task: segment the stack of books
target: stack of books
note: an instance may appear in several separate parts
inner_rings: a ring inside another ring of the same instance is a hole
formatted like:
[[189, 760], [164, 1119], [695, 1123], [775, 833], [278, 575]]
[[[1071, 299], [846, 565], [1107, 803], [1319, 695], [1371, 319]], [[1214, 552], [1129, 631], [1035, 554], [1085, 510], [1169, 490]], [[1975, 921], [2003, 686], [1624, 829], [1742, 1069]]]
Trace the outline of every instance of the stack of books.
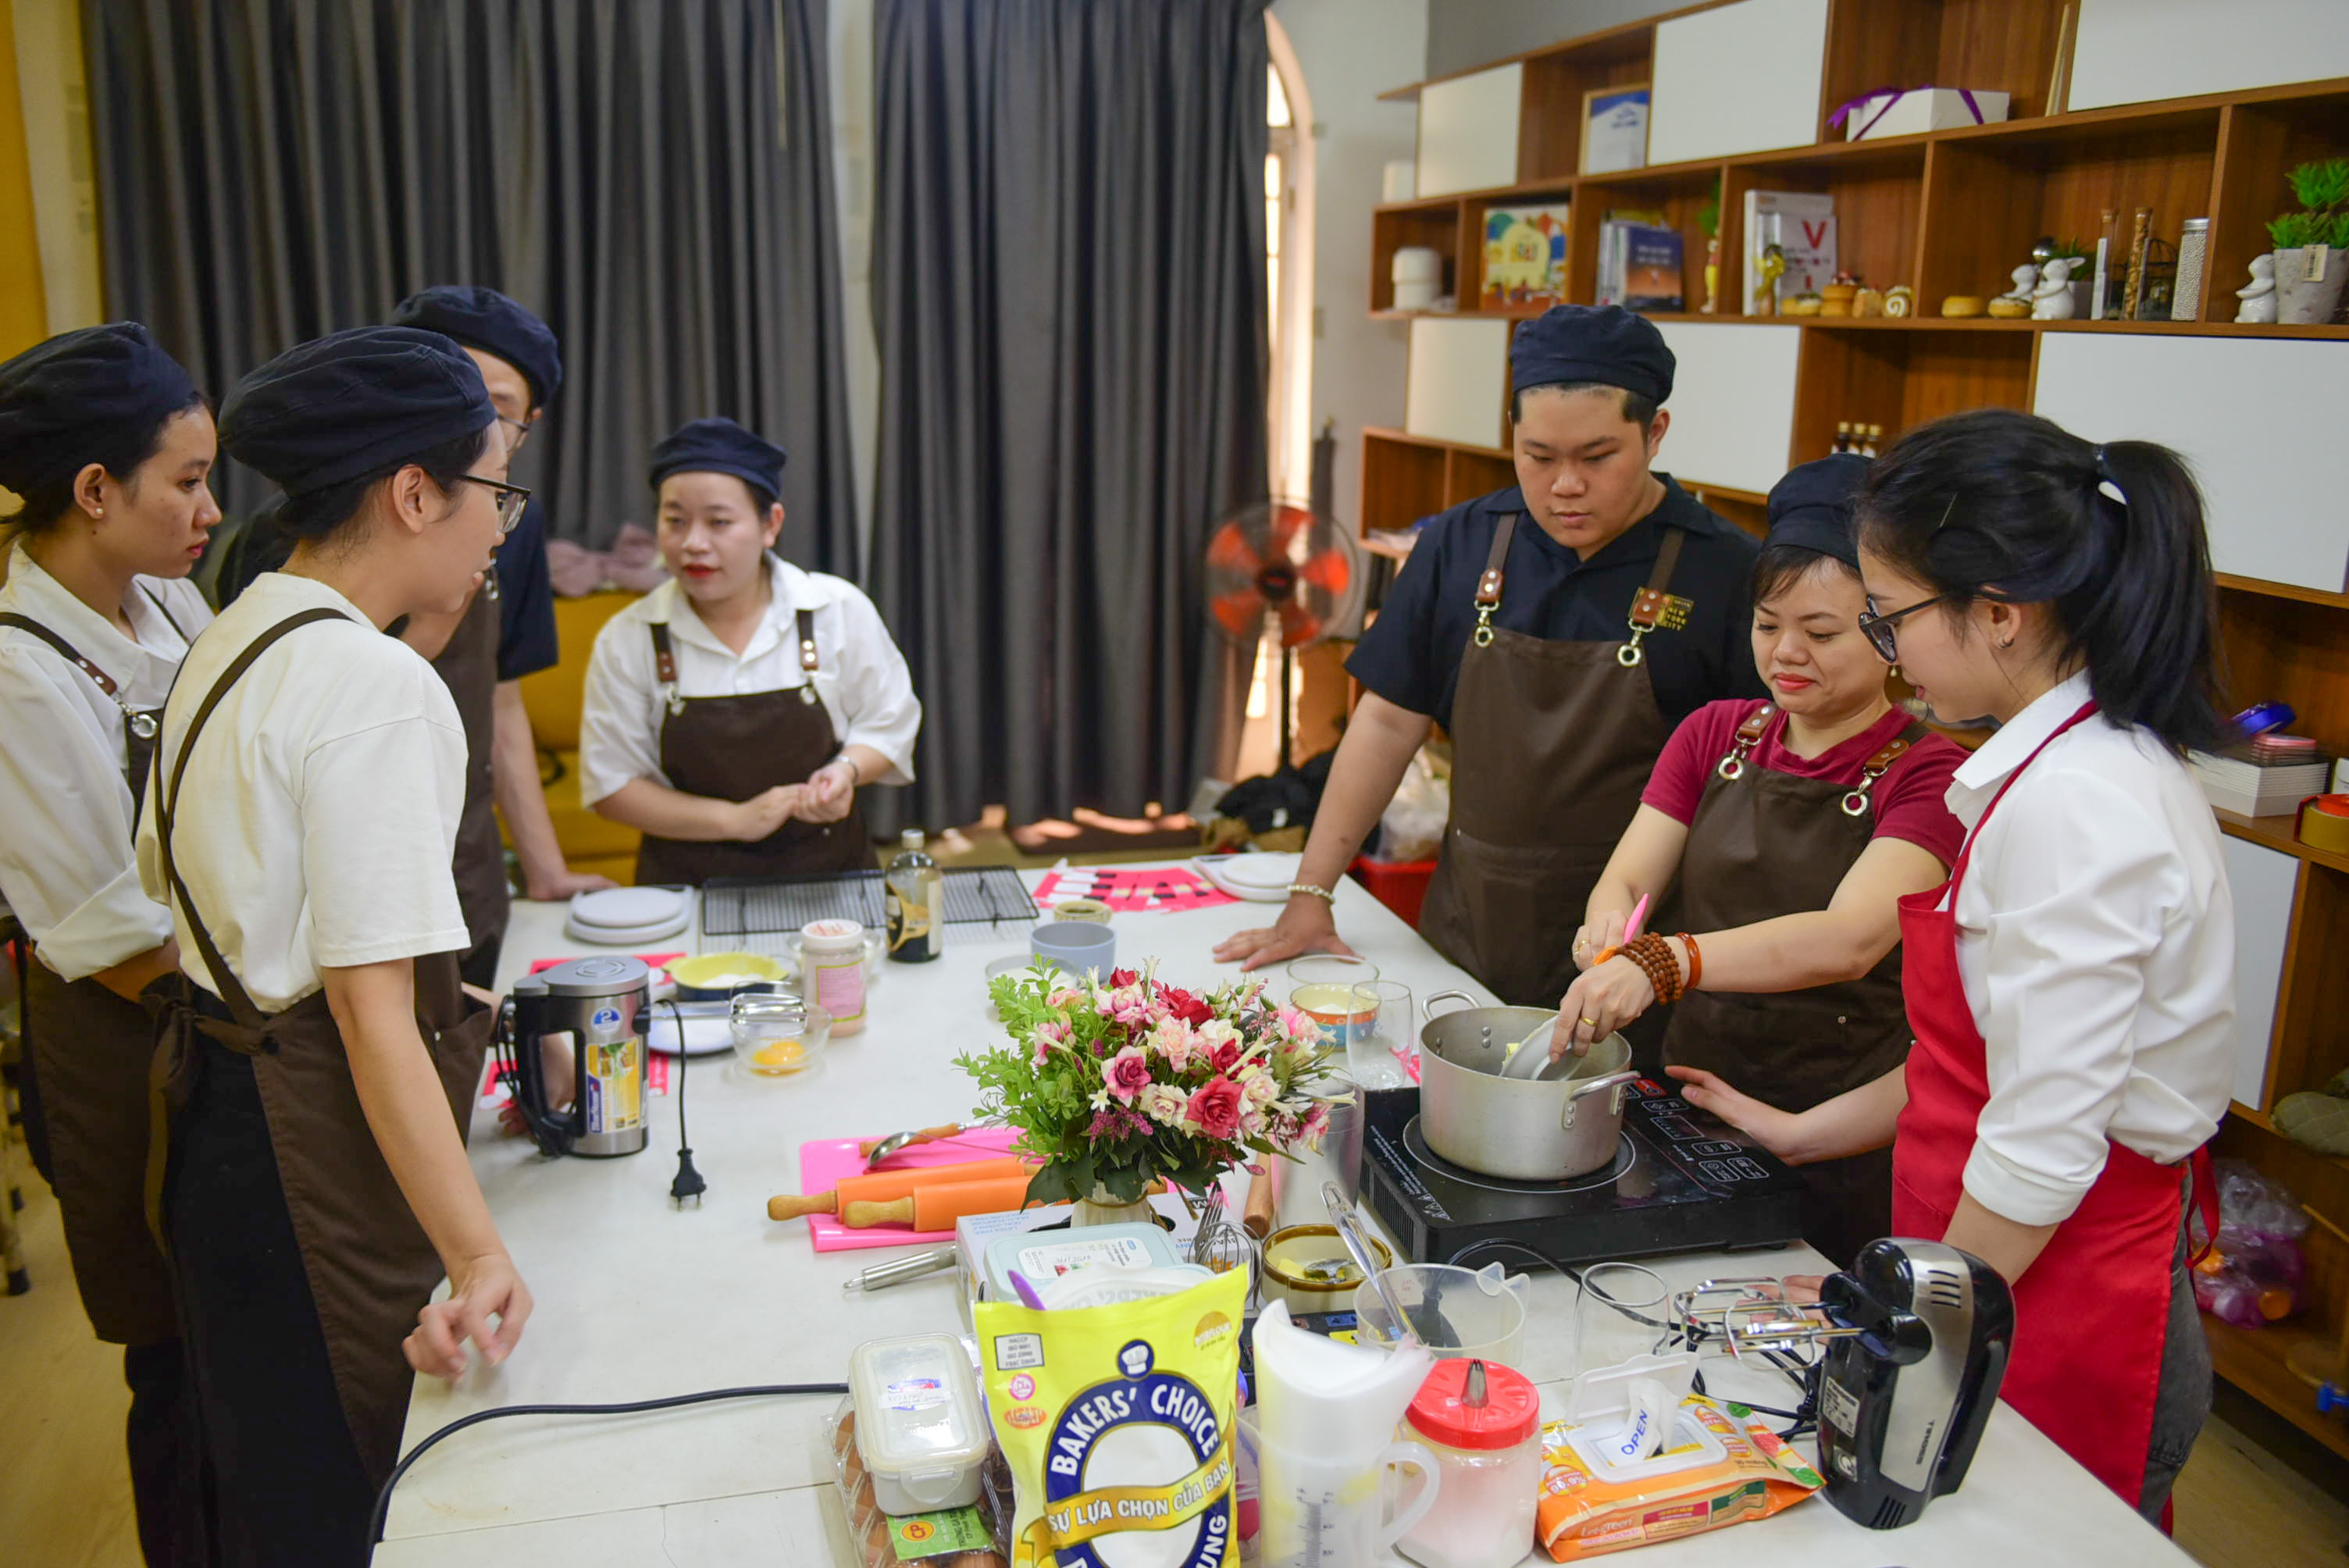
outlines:
[[2324, 791], [2329, 763], [2308, 738], [2265, 736], [2218, 754], [2196, 750], [2189, 752], [2189, 763], [2202, 789], [2214, 806], [2246, 816], [2289, 815], [2296, 811], [2302, 799]]

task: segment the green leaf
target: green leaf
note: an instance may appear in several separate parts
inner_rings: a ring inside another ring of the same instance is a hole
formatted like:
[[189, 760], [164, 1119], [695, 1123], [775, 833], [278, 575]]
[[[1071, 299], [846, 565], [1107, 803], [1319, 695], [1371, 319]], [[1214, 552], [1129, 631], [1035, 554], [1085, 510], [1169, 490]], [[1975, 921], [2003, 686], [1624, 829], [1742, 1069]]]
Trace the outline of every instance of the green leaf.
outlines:
[[2302, 163], [2288, 173], [2287, 181], [2302, 207], [2314, 213], [2323, 213], [2349, 201], [2349, 159], [2336, 158]]

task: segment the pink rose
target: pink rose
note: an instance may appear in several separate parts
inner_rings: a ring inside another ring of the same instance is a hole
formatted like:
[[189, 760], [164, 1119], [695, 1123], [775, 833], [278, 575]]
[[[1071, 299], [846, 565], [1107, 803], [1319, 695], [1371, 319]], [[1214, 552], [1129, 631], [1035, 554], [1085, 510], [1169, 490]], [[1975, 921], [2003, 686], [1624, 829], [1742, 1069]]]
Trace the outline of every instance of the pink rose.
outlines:
[[1143, 1051], [1129, 1045], [1104, 1064], [1104, 1086], [1108, 1092], [1121, 1100], [1131, 1103], [1141, 1091], [1150, 1086], [1151, 1078], [1148, 1065]]
[[1241, 1080], [1245, 1099], [1251, 1108], [1262, 1108], [1278, 1097], [1278, 1086], [1271, 1074], [1258, 1068], [1243, 1074]]
[[1054, 1010], [1066, 1010], [1085, 1001], [1086, 997], [1083, 992], [1071, 988], [1062, 987], [1050, 992], [1045, 998], [1046, 1006]]
[[1206, 1137], [1228, 1140], [1237, 1130], [1245, 1098], [1239, 1086], [1227, 1078], [1216, 1077], [1192, 1094], [1186, 1104], [1186, 1119], [1196, 1124]]
[[1179, 1016], [1170, 1016], [1160, 1022], [1154, 1032], [1153, 1042], [1174, 1071], [1180, 1073], [1187, 1065], [1194, 1048], [1194, 1037], [1190, 1024]]
[[1138, 1110], [1157, 1123], [1171, 1126], [1182, 1120], [1185, 1109], [1185, 1099], [1179, 1089], [1164, 1084], [1153, 1083], [1142, 1090], [1135, 1102]]
[[1260, 1137], [1266, 1126], [1266, 1117], [1260, 1109], [1251, 1106], [1243, 1111], [1239, 1120], [1238, 1129], [1239, 1136], [1244, 1140], [1253, 1140]]
[[1109, 982], [1112, 988], [1123, 988], [1134, 985], [1139, 978], [1138, 972], [1129, 968], [1113, 969]]

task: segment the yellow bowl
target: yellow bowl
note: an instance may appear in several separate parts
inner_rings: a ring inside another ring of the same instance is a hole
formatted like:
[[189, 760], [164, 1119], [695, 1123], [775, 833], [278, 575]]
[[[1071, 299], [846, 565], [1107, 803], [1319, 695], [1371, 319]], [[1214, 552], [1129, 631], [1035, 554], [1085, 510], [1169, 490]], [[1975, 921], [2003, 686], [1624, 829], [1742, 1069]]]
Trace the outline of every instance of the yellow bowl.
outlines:
[[679, 1000], [724, 1000], [740, 985], [789, 981], [792, 972], [788, 965], [772, 957], [749, 953], [714, 953], [695, 955], [668, 965], [668, 972], [677, 985]]

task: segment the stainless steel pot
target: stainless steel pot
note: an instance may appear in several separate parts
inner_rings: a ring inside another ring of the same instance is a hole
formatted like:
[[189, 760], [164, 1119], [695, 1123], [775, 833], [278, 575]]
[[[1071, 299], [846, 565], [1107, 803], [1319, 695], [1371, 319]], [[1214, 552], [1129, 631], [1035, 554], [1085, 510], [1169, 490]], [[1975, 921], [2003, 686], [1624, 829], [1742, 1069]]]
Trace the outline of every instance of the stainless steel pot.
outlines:
[[[1549, 1082], [1500, 1078], [1508, 1047], [1556, 1014], [1540, 1008], [1477, 1006], [1467, 995], [1454, 990], [1427, 998], [1428, 1018], [1422, 1031], [1421, 1130], [1434, 1154], [1473, 1171], [1506, 1179], [1537, 1181], [1564, 1179], [1603, 1167], [1613, 1158], [1619, 1143], [1626, 1087], [1640, 1076], [1630, 1069], [1630, 1047], [1619, 1032], [1595, 1043], [1571, 1075]], [[1454, 999], [1467, 1006], [1436, 1016], [1436, 1003]]]

